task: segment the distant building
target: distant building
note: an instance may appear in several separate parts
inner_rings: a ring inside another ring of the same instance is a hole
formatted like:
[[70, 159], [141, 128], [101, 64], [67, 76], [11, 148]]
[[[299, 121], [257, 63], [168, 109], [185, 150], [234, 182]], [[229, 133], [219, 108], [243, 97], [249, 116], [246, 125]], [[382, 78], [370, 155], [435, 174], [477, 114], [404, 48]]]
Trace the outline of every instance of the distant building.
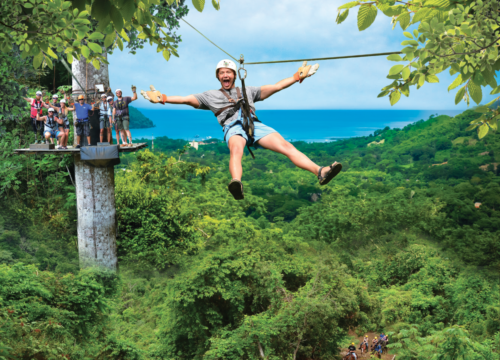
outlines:
[[192, 147], [196, 149], [197, 151], [199, 147], [199, 143], [198, 142], [193, 140], [190, 144], [191, 146]]

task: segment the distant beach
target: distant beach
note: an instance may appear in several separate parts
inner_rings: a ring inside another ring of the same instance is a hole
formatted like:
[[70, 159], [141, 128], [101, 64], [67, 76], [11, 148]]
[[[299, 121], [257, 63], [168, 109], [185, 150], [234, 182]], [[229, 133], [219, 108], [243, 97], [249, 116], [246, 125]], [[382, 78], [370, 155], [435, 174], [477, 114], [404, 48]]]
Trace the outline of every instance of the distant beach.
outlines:
[[[257, 115], [262, 122], [280, 132], [285, 139], [294, 141], [321, 142], [372, 134], [375, 130], [387, 127], [393, 128], [402, 128], [408, 124], [421, 120], [426, 120], [432, 115], [444, 115], [455, 116], [464, 110], [262, 110], [257, 111]], [[153, 121], [156, 127], [144, 129], [133, 129], [132, 134], [135, 139], [165, 136], [173, 139], [202, 140], [213, 138], [223, 139], [222, 128], [218, 123], [215, 117], [210, 111], [192, 110], [161, 110], [139, 109], [141, 113]]]

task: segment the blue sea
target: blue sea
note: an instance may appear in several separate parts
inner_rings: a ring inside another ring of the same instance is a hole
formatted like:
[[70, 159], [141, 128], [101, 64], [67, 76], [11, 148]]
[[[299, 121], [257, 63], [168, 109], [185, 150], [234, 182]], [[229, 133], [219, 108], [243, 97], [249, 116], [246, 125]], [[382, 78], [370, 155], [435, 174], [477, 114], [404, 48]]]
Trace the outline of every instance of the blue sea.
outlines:
[[[278, 131], [285, 139], [293, 141], [324, 142], [344, 138], [369, 135], [378, 129], [382, 129], [388, 126], [392, 128], [402, 128], [408, 124], [421, 120], [426, 120], [432, 115], [444, 115], [455, 116], [464, 110], [261, 110], [256, 113], [262, 122]], [[161, 110], [139, 109], [144, 115], [153, 121], [156, 127], [145, 129], [132, 129], [134, 139], [166, 136], [172, 139], [201, 140], [213, 138], [223, 139], [222, 127], [218, 123], [215, 117], [210, 111], [192, 110]]]

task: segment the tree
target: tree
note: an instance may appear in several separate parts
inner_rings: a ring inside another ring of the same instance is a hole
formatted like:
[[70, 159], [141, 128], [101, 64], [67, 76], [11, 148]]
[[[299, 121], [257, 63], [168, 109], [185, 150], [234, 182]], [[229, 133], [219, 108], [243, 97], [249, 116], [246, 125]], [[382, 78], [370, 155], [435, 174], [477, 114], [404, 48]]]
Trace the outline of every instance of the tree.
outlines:
[[[164, 31], [166, 14], [166, 6], [161, 4], [160, 0], [154, 0], [137, 3], [132, 0], [83, 0], [77, 1], [15, 0], [0, 3], [0, 49], [4, 52], [10, 51], [15, 44], [21, 48], [23, 58], [33, 55], [33, 64], [36, 69], [43, 63], [52, 68], [52, 59], [58, 59], [57, 53], [64, 53], [69, 61], [82, 55], [98, 69], [100, 60], [105, 61], [99, 41], [104, 39], [104, 46], [123, 50], [123, 41], [132, 42], [127, 33], [138, 33], [137, 38], [156, 44], [158, 51], [162, 51], [167, 61], [171, 54], [178, 56], [174, 46], [177, 41]], [[194, 7], [202, 12], [205, 1], [193, 0]], [[179, 0], [167, 0], [169, 6], [175, 2], [179, 5]], [[214, 1], [213, 6], [219, 10], [219, 3]], [[175, 17], [186, 13], [185, 9]], [[141, 45], [140, 41], [133, 46]]]
[[[411, 86], [421, 87], [426, 83], [439, 83], [438, 74], [449, 68], [450, 75], [457, 75], [448, 88], [448, 92], [460, 86], [455, 98], [456, 105], [463, 100], [469, 105], [471, 99], [479, 105], [483, 97], [482, 87], [489, 85], [493, 88], [491, 94], [500, 94], [500, 87], [497, 83], [495, 71], [500, 70], [500, 60], [498, 48], [500, 44], [500, 3], [496, 0], [467, 0], [453, 2], [449, 0], [376, 0], [374, 1], [352, 1], [339, 7], [337, 23], [341, 23], [347, 18], [350, 9], [359, 6], [357, 21], [359, 31], [367, 29], [374, 21], [379, 11], [392, 19], [393, 29], [398, 23], [404, 31], [411, 25], [419, 25], [411, 32], [405, 31], [404, 36], [408, 38], [400, 44], [406, 46], [402, 50], [403, 57], [397, 54], [389, 55], [388, 60], [407, 63], [395, 65], [391, 68], [387, 78], [393, 81], [383, 88], [378, 97], [388, 96], [392, 106], [398, 102], [402, 94], [409, 97]], [[488, 109], [497, 99], [481, 108], [482, 116], [468, 130], [478, 127], [478, 134], [480, 138], [484, 137], [490, 129], [497, 130], [497, 122], [500, 117], [498, 110]]]

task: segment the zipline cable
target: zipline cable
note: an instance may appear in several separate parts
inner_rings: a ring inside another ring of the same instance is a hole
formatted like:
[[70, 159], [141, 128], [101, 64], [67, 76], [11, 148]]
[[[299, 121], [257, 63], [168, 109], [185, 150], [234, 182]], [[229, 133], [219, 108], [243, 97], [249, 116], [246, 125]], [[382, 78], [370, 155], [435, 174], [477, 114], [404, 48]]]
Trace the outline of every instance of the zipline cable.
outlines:
[[[207, 40], [223, 52], [236, 61], [238, 61], [238, 60], [220, 47], [212, 41], [188, 22], [182, 18], [179, 19], [183, 21], [192, 28], [201, 35]], [[176, 14], [171, 8], [172, 13], [176, 16]]]
[[[369, 54], [353, 55], [332, 57], [303, 59], [289, 60], [268, 61], [262, 62], [253, 62], [243, 63], [246, 65], [259, 65], [264, 64], [287, 63], [295, 62], [312, 61], [318, 61], [331, 60], [353, 58], [371, 57], [398, 54], [402, 54], [401, 50], [394, 52], [389, 52]], [[183, 18], [179, 18], [201, 35], [207, 40], [234, 60], [240, 63], [240, 60], [237, 59], [224, 50], [212, 41], [201, 32], [185, 20]], [[175, 11], [171, 9], [171, 10], [175, 17], [176, 15]]]
[[369, 57], [389, 55], [396, 54], [402, 54], [401, 50], [396, 52], [389, 52], [368, 54], [341, 56], [334, 57], [318, 58], [303, 59], [289, 60], [267, 61], [263, 62], [246, 62], [245, 65], [256, 65], [264, 64], [287, 63], [295, 62], [312, 61], [316, 61], [331, 60], [351, 58], [356, 58]]

